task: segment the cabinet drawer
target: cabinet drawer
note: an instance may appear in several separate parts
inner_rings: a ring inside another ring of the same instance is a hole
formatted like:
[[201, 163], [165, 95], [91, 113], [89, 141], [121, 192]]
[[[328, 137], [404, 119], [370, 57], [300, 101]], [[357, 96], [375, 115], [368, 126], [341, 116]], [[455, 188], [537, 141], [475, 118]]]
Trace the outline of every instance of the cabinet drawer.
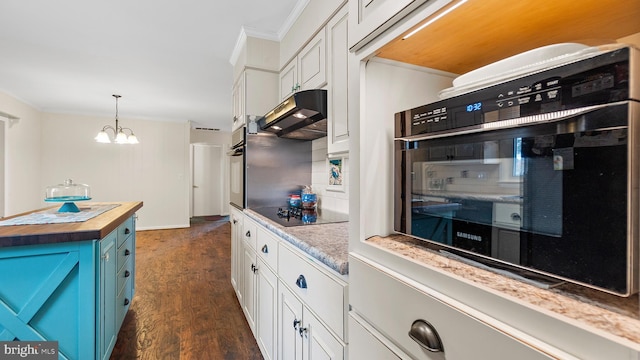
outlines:
[[119, 247], [132, 235], [135, 230], [134, 224], [134, 220], [133, 216], [131, 216], [120, 225], [117, 229], [117, 246]]
[[131, 278], [133, 278], [133, 264], [130, 260], [124, 264], [123, 268], [118, 271], [117, 278], [117, 285], [116, 290], [119, 294], [126, 282]]
[[506, 203], [494, 203], [494, 223], [497, 225], [510, 228], [521, 228], [521, 208], [520, 204]]
[[242, 235], [245, 242], [247, 244], [255, 251], [257, 247], [257, 238], [258, 224], [255, 222], [247, 218], [244, 219]]
[[116, 328], [119, 329], [130, 306], [133, 294], [132, 291], [132, 279], [128, 278], [123, 287], [118, 294], [116, 301]]
[[257, 238], [257, 251], [258, 257], [262, 259], [265, 263], [277, 272], [278, 260], [278, 248], [279, 240], [269, 231], [261, 227], [258, 229]]
[[124, 265], [132, 255], [135, 249], [134, 248], [133, 236], [129, 236], [125, 241], [125, 242], [120, 245], [117, 251], [117, 268], [119, 272]]
[[[278, 263], [279, 274], [282, 281], [313, 311], [340, 337], [344, 339], [345, 290], [343, 285], [336, 281], [309, 262], [313, 259], [304, 258], [297, 254], [299, 251], [291, 249], [286, 245], [281, 242]], [[301, 282], [304, 278], [304, 284]]]
[[[500, 323], [489, 325], [463, 312], [444, 301], [445, 296], [425, 288], [417, 288], [400, 279], [391, 276], [370, 265], [351, 257], [350, 262], [350, 298], [353, 311], [369, 322], [381, 333], [387, 335], [390, 341], [416, 359], [444, 359], [451, 360], [474, 359], [506, 359], [505, 354], [511, 359], [550, 359], [551, 357], [515, 338], [507, 334], [505, 325], [500, 326], [501, 331], [494, 327]], [[423, 320], [431, 324], [439, 336], [445, 352], [429, 352], [422, 349], [408, 334], [415, 320]], [[535, 341], [532, 337], [527, 342]]]

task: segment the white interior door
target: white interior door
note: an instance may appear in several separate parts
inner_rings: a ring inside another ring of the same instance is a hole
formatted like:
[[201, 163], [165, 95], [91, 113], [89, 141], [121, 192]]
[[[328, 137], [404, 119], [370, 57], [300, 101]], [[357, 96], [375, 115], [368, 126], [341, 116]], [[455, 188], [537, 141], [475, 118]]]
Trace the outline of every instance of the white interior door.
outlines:
[[201, 216], [218, 215], [222, 214], [223, 186], [223, 178], [224, 174], [223, 167], [223, 154], [221, 146], [217, 145], [199, 144], [193, 144], [193, 202], [193, 216]]

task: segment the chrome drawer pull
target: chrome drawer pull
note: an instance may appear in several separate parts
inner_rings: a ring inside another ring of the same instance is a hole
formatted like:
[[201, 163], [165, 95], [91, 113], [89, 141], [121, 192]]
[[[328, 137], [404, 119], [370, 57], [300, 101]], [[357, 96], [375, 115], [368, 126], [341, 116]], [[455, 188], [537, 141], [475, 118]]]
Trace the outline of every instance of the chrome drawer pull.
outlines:
[[127, 256], [131, 255], [130, 254], [130, 250], [129, 249], [125, 249], [124, 255]]
[[131, 274], [129, 270], [125, 270], [124, 277], [126, 278], [130, 276]]
[[129, 228], [125, 228], [124, 233], [126, 235], [130, 234], [131, 232]]
[[439, 336], [436, 330], [431, 324], [424, 320], [419, 320], [414, 321], [408, 334], [411, 338], [423, 348], [431, 352], [444, 352], [443, 346]]
[[251, 237], [251, 234], [249, 230], [248, 230], [245, 235], [247, 237]]
[[266, 244], [261, 248], [261, 251], [265, 254], [269, 253], [268, 252], [268, 248]]
[[298, 328], [298, 327], [301, 323], [301, 321], [296, 319], [294, 319], [293, 323], [293, 327], [297, 332]]
[[304, 275], [300, 275], [297, 279], [296, 281], [296, 285], [300, 288], [302, 289], [306, 289], [307, 287], [307, 283], [305, 278]]
[[125, 306], [129, 305], [130, 301], [129, 299], [125, 298], [124, 300], [124, 304]]

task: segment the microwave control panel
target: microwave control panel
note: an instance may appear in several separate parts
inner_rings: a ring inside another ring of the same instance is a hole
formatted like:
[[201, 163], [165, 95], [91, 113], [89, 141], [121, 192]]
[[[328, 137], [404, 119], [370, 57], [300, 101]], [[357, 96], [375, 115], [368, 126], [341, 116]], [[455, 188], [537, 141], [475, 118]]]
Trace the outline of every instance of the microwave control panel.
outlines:
[[403, 124], [397, 124], [396, 136], [407, 136], [441, 132], [472, 127], [487, 123], [504, 120], [626, 100], [630, 98], [630, 84], [629, 67], [632, 51], [637, 52], [628, 47], [622, 48], [516, 79], [405, 111], [402, 120]]

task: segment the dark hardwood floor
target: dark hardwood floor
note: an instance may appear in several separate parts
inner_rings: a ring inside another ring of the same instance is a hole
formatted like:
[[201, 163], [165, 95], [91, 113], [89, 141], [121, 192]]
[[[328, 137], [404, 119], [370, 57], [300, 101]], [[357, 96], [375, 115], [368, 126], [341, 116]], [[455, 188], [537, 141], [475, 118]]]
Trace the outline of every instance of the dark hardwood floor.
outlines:
[[120, 331], [111, 359], [263, 359], [245, 319], [230, 282], [230, 225], [227, 218], [215, 217], [193, 218], [190, 229], [180, 229], [144, 231], [137, 232], [135, 295], [131, 306]]

